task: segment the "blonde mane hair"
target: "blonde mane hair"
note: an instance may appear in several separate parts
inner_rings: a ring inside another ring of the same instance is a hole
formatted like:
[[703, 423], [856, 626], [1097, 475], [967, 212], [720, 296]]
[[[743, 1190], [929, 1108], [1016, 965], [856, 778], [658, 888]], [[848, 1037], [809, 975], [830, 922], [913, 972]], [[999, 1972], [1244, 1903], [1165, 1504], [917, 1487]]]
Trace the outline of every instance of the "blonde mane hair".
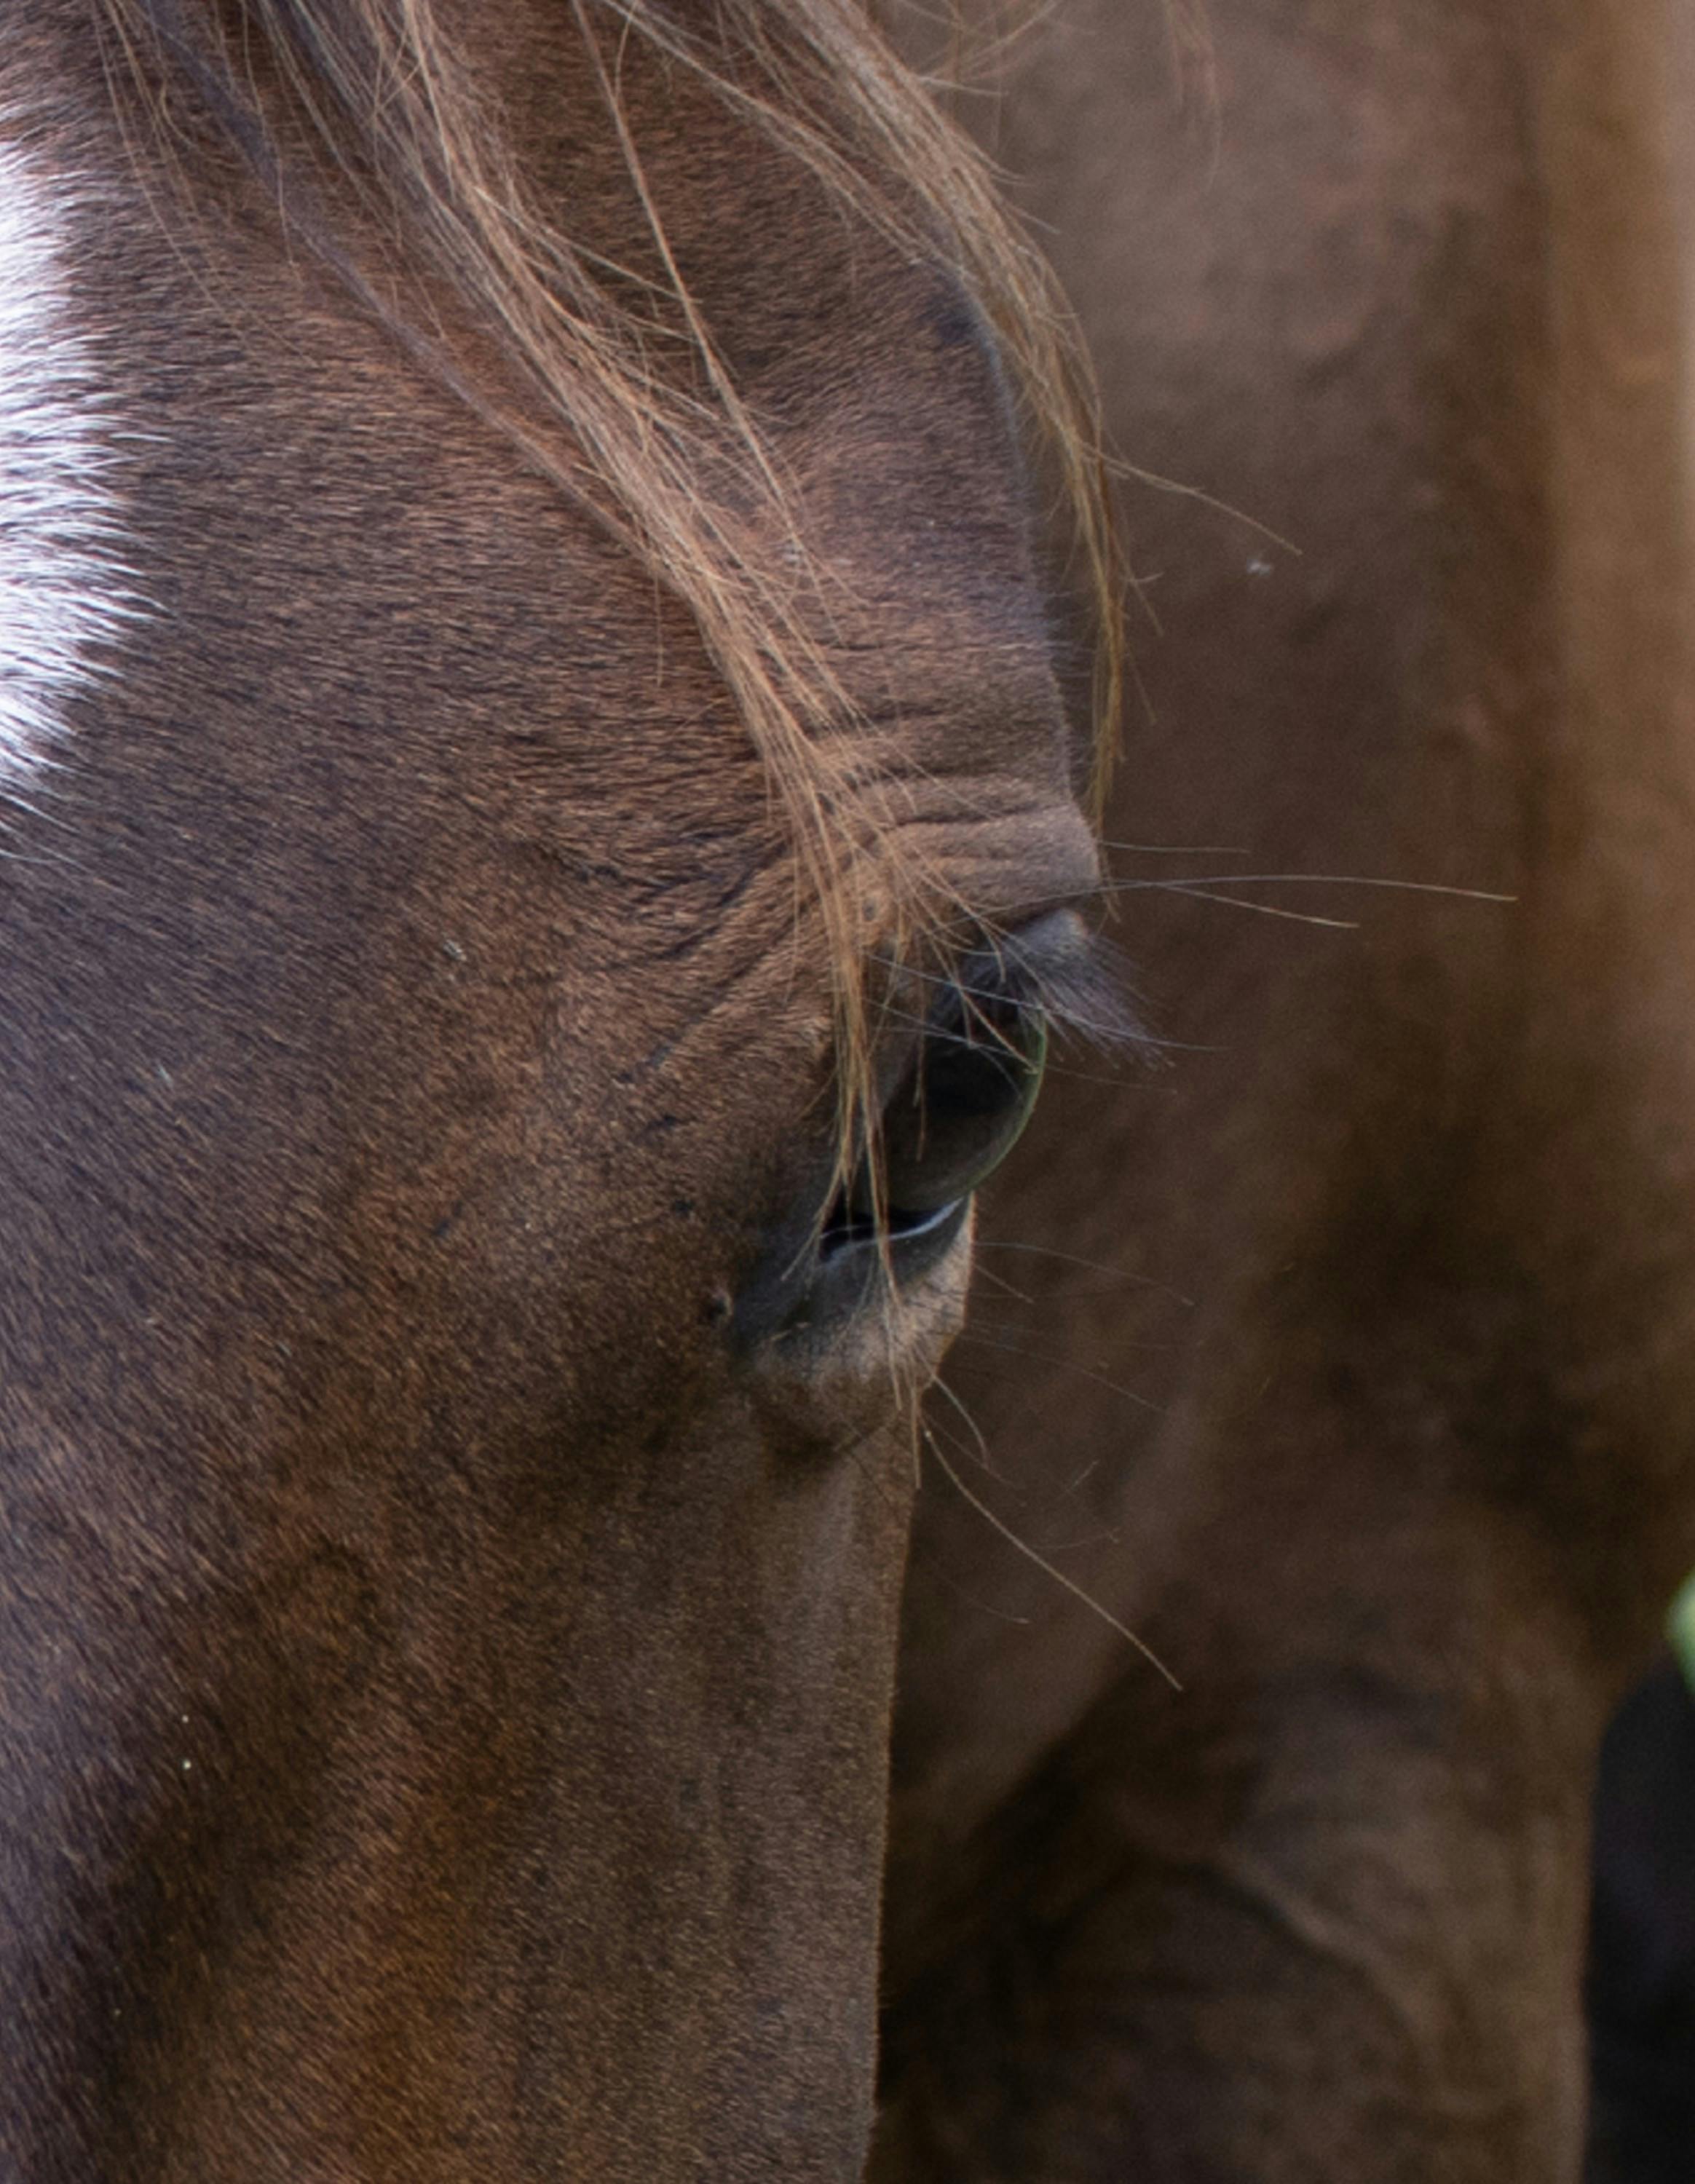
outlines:
[[[536, 469], [595, 509], [691, 615], [773, 783], [825, 928], [836, 985], [845, 1121], [870, 1123], [861, 859], [867, 822], [851, 783], [852, 710], [813, 632], [804, 550], [778, 470], [672, 259], [617, 86], [620, 55], [637, 40], [691, 72], [722, 103], [913, 257], [946, 267], [998, 339], [1031, 432], [1059, 481], [1097, 622], [1096, 794], [1101, 793], [1119, 708], [1122, 569], [1109, 504], [1090, 371], [1045, 264], [1003, 209], [984, 158], [895, 55], [856, 0], [717, 0], [711, 11], [685, 11], [671, 0], [564, 0], [645, 220], [695, 367], [688, 382], [651, 361], [650, 315], [532, 199], [502, 127], [446, 30], [437, 0], [96, 0], [114, 75], [169, 138], [187, 77], [219, 133], [262, 178], [287, 218], [410, 352], [516, 443]], [[444, 339], [372, 286], [322, 210], [322, 184], [357, 191], [423, 270], [447, 284], [500, 345], [527, 401], [503, 404], [461, 374]], [[878, 891], [904, 939], [926, 890], [881, 840]], [[287, 101], [292, 154], [279, 149], [258, 84]]]

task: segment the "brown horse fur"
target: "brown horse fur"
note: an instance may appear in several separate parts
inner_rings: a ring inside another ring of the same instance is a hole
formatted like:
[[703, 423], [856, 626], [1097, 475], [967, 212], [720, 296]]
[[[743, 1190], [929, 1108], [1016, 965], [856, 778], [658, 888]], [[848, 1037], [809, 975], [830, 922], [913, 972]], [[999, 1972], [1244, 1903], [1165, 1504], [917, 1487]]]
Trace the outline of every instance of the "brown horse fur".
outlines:
[[[1091, 382], [1043, 260], [1005, 216], [980, 157], [867, 27], [859, 0], [722, 0], [710, 15], [638, 0], [568, 0], [549, 13], [577, 43], [576, 97], [543, 120], [549, 141], [611, 132], [625, 202], [612, 257], [576, 229], [575, 196], [558, 212], [510, 140], [510, 96], [490, 79], [487, 24], [423, 0], [249, 0], [233, 23], [203, 0], [100, 0], [97, 12], [120, 92], [169, 158], [188, 87], [224, 149], [237, 149], [274, 198], [293, 237], [316, 249], [361, 304], [567, 494], [594, 510], [689, 610], [785, 806], [811, 905], [824, 922], [837, 983], [837, 1075], [845, 1165], [877, 1110], [864, 1005], [864, 898], [878, 896], [888, 948], [962, 908], [910, 833], [883, 824], [856, 698], [844, 687], [820, 627], [853, 608], [812, 551], [780, 452], [768, 443], [674, 248], [622, 88], [634, 51], [668, 80], [690, 80], [911, 256], [939, 261], [993, 333], [1059, 482], [1091, 612], [1096, 788], [1105, 781], [1120, 699], [1122, 565], [1103, 491]], [[383, 233], [399, 240], [400, 292], [432, 273], [491, 342], [505, 371], [471, 373], [413, 298], [397, 302]], [[324, 197], [366, 217], [337, 220]], [[193, 217], [193, 178], [180, 211]]]
[[[1133, 0], [1070, 0], [1014, 54], [997, 151], [1025, 185], [1096, 350], [1114, 439], [1131, 459], [1244, 509], [1300, 548], [1296, 557], [1216, 508], [1130, 487], [1133, 530], [1160, 632], [1139, 638], [1149, 716], [1133, 735], [1108, 832], [1126, 844], [1197, 845], [1187, 858], [1123, 851], [1120, 927], [1179, 1056], [1161, 1077], [1115, 1086], [1059, 1078], [1021, 1168], [981, 1217], [990, 1289], [946, 1377], [987, 1435], [988, 1477], [946, 1404], [934, 1429], [985, 1501], [1154, 1644], [1186, 1685], [1180, 1697], [937, 1485], [923, 1495], [907, 1613], [890, 1898], [888, 2107], [876, 2177], [1059, 2184], [1548, 2184], [1575, 2176], [1581, 2141], [1581, 1981], [1589, 1774], [1603, 1719], [1648, 1655], [1665, 1599], [1695, 1558], [1695, 1011], [1689, 289], [1694, 90], [1687, 10], [1662, 0], [1213, 0], [1217, 110], [1177, 98], [1157, 16]], [[1231, 883], [1230, 874], [1368, 875], [1491, 891], [1511, 901]]]
[[[54, 400], [81, 403], [112, 509], [110, 644], [70, 698], [52, 764], [15, 781], [0, 881], [0, 2173], [20, 2184], [505, 2184], [520, 2178], [850, 2180], [860, 2171], [870, 2108], [888, 1701], [913, 1457], [910, 1400], [958, 1317], [967, 1234], [893, 1293], [878, 1272], [804, 1327], [749, 1315], [754, 1282], [812, 1284], [836, 1145], [830, 1096], [837, 973], [783, 800], [682, 584], [641, 543], [642, 512], [579, 446], [597, 492], [571, 493], [485, 412], [518, 403], [511, 348], [416, 241], [406, 203], [338, 181], [248, 13], [255, 108], [219, 116], [180, 45], [96, 39], [88, 0], [12, 0], [0, 40], [0, 140], [59, 239], [58, 310], [96, 391], [64, 365]], [[889, 868], [922, 864], [965, 947], [1089, 889], [1095, 852], [1069, 787], [1089, 752], [1062, 713], [1007, 400], [970, 289], [775, 132], [649, 37], [616, 38], [616, 118], [639, 153], [639, 190], [577, 11], [544, 0], [485, 0], [454, 14], [526, 196], [671, 343], [680, 286], [771, 458], [801, 556], [828, 574], [831, 617], [814, 628]], [[877, 1072], [898, 1071], [915, 1038], [896, 1012], [873, 1025]], [[860, 144], [858, 176], [911, 207], [911, 181]], [[150, 18], [204, 47], [187, 5]]]

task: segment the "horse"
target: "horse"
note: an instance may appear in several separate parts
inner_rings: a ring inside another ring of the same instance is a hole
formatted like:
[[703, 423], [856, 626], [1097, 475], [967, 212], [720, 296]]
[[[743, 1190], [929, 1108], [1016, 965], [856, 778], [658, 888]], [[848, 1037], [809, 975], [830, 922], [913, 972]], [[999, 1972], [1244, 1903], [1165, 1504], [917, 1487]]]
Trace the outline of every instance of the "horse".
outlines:
[[0, 49], [0, 2172], [22, 2184], [577, 2178], [852, 2180], [870, 2126], [887, 1736], [918, 1395], [961, 1315], [976, 1188], [1023, 1125], [1051, 1017], [1111, 1007], [1084, 904], [1098, 875], [1086, 805], [1096, 742], [1078, 633], [1112, 577], [1079, 362], [981, 163], [848, 0], [8, 0]]
[[[1459, 7], [1441, 0], [1215, 0], [1180, 81], [1160, 18], [1123, 0], [1069, 0], [1009, 48], [992, 144], [1053, 257], [1097, 357], [1146, 603], [1128, 610], [1141, 683], [1108, 821], [1123, 948], [1169, 1064], [1107, 1083], [1090, 1063], [1054, 1071], [1043, 1113], [980, 1219], [983, 1288], [931, 1412], [935, 1489], [921, 1496], [906, 1614], [892, 1807], [884, 2098], [875, 2179], [1539, 2184], [1578, 2176], [1584, 2142], [1583, 1973], [1592, 1778], [1603, 1723], [1657, 1646], [1663, 1607], [1695, 1561], [1695, 1262], [1688, 1212], [1695, 1068], [1687, 967], [1695, 925], [1688, 420], [1692, 58], [1687, 9], [1630, 0]], [[944, 1460], [997, 1523], [1105, 1612], [1080, 1602], [948, 1485]], [[1185, 1687], [1174, 1693], [1112, 1625], [1145, 1639]]]

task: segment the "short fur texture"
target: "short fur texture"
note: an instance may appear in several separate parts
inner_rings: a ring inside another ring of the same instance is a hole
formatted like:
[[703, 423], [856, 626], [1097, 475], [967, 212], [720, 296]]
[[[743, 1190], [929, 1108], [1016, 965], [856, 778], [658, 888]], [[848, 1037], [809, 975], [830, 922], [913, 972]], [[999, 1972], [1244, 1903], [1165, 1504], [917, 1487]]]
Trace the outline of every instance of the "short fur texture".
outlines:
[[[8, 0], [0, 69], [1, 140], [60, 180], [66, 311], [122, 443], [123, 560], [148, 608], [64, 704], [51, 814], [18, 814], [0, 865], [0, 2163], [7, 2184], [525, 2184], [536, 2176], [605, 2184], [852, 2184], [870, 2127], [889, 1704], [913, 1456], [912, 1400], [956, 1324], [971, 1245], [964, 1211], [893, 1289], [873, 1251], [828, 1261], [843, 972], [801, 840], [714, 633], [633, 535], [656, 493], [622, 504], [583, 410], [554, 411], [349, 114], [308, 112], [259, 11], [153, 8], [145, 21], [79, 0]], [[658, 382], [725, 452], [725, 412], [679, 312], [686, 292], [782, 483], [789, 521], [760, 550], [773, 585], [789, 543], [835, 588], [815, 643], [847, 703], [829, 744], [898, 867], [924, 870], [957, 916], [955, 951], [1079, 900], [1095, 878], [1094, 839], [1073, 788], [1091, 741], [1062, 704], [1033, 497], [993, 341], [945, 249], [915, 251], [693, 60], [553, 0], [482, 0], [440, 14], [527, 205], [644, 329]], [[866, 1046], [879, 1091], [912, 1067], [924, 1028], [887, 1011]], [[850, 983], [907, 978], [867, 889]], [[443, 76], [427, 70], [380, 86], [398, 127]], [[302, 35], [376, 20], [328, 5], [289, 16]], [[689, 520], [738, 504], [728, 460]], [[732, 30], [748, 13], [685, 8], [664, 20]], [[854, 172], [911, 202], [871, 144]]]
[[[1582, 1979], [1592, 1773], [1603, 1722], [1657, 1645], [1664, 1604], [1695, 1559], [1695, 877], [1689, 269], [1695, 95], [1689, 9], [1651, 1], [1215, 0], [1216, 123], [1176, 102], [1159, 24], [1125, 0], [1067, 0], [1013, 54], [996, 136], [1086, 322], [1119, 446], [1293, 541], [1298, 558], [1213, 505], [1132, 488], [1129, 512], [1163, 635], [1139, 647], [1151, 699], [1109, 816], [1126, 944], [1161, 1031], [1186, 1046], [1157, 1090], [1061, 1076], [981, 1229], [983, 1262], [1019, 1295], [986, 1287], [946, 1379], [986, 1438], [983, 1497], [1161, 1652], [1186, 1686], [1181, 1697], [939, 1488], [922, 1497], [906, 1635], [891, 1869], [884, 2180], [1035, 2184], [1573, 2184], [1584, 2157]], [[1319, 883], [1324, 874], [1486, 890], [1502, 901]], [[968, 1440], [945, 1401], [932, 1429]]]
[[[876, 1118], [864, 991], [866, 896], [877, 899], [884, 946], [900, 953], [960, 913], [936, 872], [867, 794], [854, 701], [833, 666], [828, 628], [852, 606], [815, 554], [767, 426], [748, 404], [672, 247], [622, 98], [626, 69], [643, 51], [689, 76], [906, 254], [946, 270], [997, 339], [1037, 444], [1051, 457], [1090, 615], [1095, 674], [1094, 780], [1103, 784], [1118, 724], [1122, 576], [1087, 366], [1044, 262], [1002, 211], [980, 156], [886, 49], [859, 0], [724, 0], [711, 12], [659, 0], [574, 0], [563, 10], [618, 146], [645, 226], [637, 264], [607, 264], [536, 200], [477, 61], [477, 16], [429, 0], [250, 0], [232, 27], [208, 0], [100, 0], [109, 47], [147, 129], [194, 133], [184, 100], [260, 175], [295, 229], [404, 345], [510, 435], [539, 471], [596, 511], [690, 612], [771, 774], [836, 965], [845, 1164]], [[444, 284], [476, 333], [493, 343], [510, 368], [505, 387], [466, 369], [460, 346], [416, 293], [421, 272]], [[336, 201], [358, 204], [395, 239], [393, 264], [359, 262]]]

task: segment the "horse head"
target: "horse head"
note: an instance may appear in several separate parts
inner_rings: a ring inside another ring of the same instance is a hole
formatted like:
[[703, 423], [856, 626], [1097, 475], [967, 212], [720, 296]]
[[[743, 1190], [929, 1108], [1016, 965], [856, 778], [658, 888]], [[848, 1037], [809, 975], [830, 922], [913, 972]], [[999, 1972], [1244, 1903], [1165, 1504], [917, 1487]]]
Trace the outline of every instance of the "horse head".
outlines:
[[1092, 975], [1074, 904], [1096, 870], [1076, 793], [1090, 743], [1063, 706], [1010, 381], [1040, 383], [989, 331], [1023, 276], [985, 209], [951, 226], [950, 144], [850, 9], [496, 6], [164, 5], [26, 0], [0, 64], [0, 682], [12, 706], [1, 895], [0, 1264], [0, 2036], [8, 2051], [0, 2164], [20, 2178], [851, 2177], [868, 2126], [887, 1719], [918, 1391], [959, 1317], [972, 1193], [1029, 1103], [1044, 1000]]

